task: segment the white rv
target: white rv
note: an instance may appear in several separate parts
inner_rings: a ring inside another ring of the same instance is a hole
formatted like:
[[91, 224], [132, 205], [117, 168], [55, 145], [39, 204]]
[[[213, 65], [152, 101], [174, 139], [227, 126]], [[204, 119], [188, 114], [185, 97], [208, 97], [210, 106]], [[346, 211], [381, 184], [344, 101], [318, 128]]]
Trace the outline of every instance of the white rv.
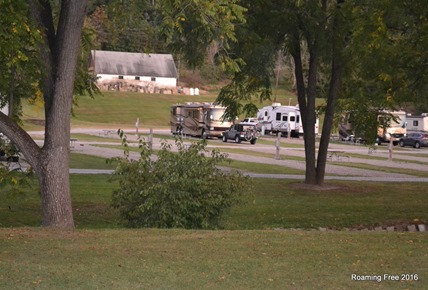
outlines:
[[407, 118], [407, 124], [408, 122], [407, 130], [412, 131], [428, 131], [428, 113], [423, 113], [422, 115], [416, 116], [408, 115]]
[[406, 135], [407, 129], [407, 117], [406, 112], [401, 110], [399, 111], [388, 111], [378, 111], [378, 126], [376, 142], [379, 145], [384, 142], [389, 143], [391, 140], [395, 146], [398, 144], [400, 138]]
[[221, 138], [223, 132], [227, 130], [233, 123], [223, 119], [226, 108], [212, 103], [186, 103], [184, 104], [176, 104], [171, 106], [170, 115], [170, 120], [171, 132], [174, 134], [180, 134], [192, 136], [199, 136], [202, 138], [214, 137]]
[[[260, 109], [257, 116], [258, 122], [258, 126], [265, 134], [274, 133], [285, 135], [289, 135], [293, 137], [299, 137], [299, 135], [303, 134], [303, 128], [301, 118], [300, 110], [298, 106], [283, 106], [279, 103], [274, 103], [270, 106], [267, 106]], [[318, 134], [319, 128], [319, 120], [318, 117], [314, 129], [316, 134]]]
[[[398, 144], [400, 138], [406, 135], [407, 128], [407, 120], [405, 111], [396, 111], [380, 110], [376, 113], [377, 115], [377, 133], [375, 142], [379, 145], [383, 143], [389, 143], [391, 140], [395, 146]], [[339, 134], [341, 137], [341, 139], [346, 141], [362, 139], [361, 136], [356, 136], [355, 128], [352, 123], [352, 112], [349, 112], [342, 114], [341, 119], [339, 126]]]

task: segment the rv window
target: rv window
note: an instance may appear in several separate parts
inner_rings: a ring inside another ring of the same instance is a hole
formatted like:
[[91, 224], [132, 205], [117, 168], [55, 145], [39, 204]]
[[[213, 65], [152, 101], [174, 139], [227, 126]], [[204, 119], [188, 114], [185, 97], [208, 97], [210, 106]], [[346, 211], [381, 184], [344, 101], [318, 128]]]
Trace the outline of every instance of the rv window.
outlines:
[[416, 120], [413, 121], [413, 126], [418, 126], [418, 121]]
[[137, 76], [136, 75], [135, 80], [140, 80], [140, 78], [141, 77]]
[[119, 79], [124, 79], [124, 76], [118, 76]]
[[299, 115], [295, 118], [297, 118], [296, 122], [299, 123], [300, 123], [300, 116]]
[[287, 115], [283, 115], [282, 117], [282, 121], [286, 121], [284, 122], [288, 121], [288, 116]]
[[225, 110], [226, 109], [215, 108], [217, 109], [211, 109], [210, 114], [210, 119], [216, 121], [220, 121], [222, 118], [224, 114]]
[[295, 122], [295, 116], [290, 116], [290, 122]]
[[281, 113], [276, 113], [276, 120], [279, 121], [281, 120]]
[[154, 82], [156, 82], [156, 78], [155, 77], [151, 77], [151, 81]]
[[264, 113], [264, 116], [268, 116], [268, 112], [266, 110]]

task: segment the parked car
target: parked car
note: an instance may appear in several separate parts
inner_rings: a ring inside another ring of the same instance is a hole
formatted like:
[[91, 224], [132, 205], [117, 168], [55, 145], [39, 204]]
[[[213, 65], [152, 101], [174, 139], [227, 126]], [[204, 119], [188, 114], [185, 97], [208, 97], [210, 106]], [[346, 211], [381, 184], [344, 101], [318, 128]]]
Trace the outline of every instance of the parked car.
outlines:
[[248, 117], [244, 119], [239, 123], [242, 124], [248, 124], [252, 125], [250, 124], [257, 125], [258, 123], [258, 119], [254, 117]]
[[256, 129], [255, 125], [245, 124], [233, 124], [229, 129], [224, 132], [223, 133], [222, 138], [223, 142], [227, 142], [229, 140], [235, 140], [236, 143], [241, 143], [241, 141], [249, 141], [253, 146], [256, 142], [259, 134], [257, 130]]
[[413, 146], [414, 148], [427, 147], [428, 147], [428, 132], [422, 131], [418, 132], [411, 132], [406, 135], [408, 136], [401, 137], [399, 140], [399, 145], [402, 147], [409, 146]]

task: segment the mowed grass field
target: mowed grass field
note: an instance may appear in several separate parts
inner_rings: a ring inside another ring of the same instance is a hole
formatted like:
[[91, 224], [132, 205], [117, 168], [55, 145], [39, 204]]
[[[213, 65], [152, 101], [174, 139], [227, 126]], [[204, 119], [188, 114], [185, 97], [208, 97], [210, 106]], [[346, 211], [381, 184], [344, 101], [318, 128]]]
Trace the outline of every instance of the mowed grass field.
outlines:
[[[219, 92], [213, 92], [199, 96], [181, 95], [155, 94], [147, 94], [127, 92], [103, 92], [103, 95], [98, 95], [92, 98], [86, 96], [78, 98], [78, 106], [74, 107], [74, 116], [71, 121], [73, 128], [89, 127], [114, 128], [134, 128], [138, 117], [140, 122], [140, 127], [169, 127], [170, 115], [170, 106], [177, 103], [192, 102], [214, 102]], [[43, 127], [37, 125], [39, 121], [44, 119], [43, 110], [27, 104], [24, 108], [24, 114], [25, 128], [29, 130], [39, 130]], [[276, 95], [276, 101], [281, 103], [294, 105], [297, 103], [296, 97], [289, 94], [284, 91], [282, 91]], [[259, 105], [260, 107], [268, 105], [272, 101], [266, 101]]]
[[[426, 200], [426, 184], [410, 183], [372, 183], [328, 181], [327, 189], [319, 190], [302, 186], [298, 180], [255, 179], [251, 191], [242, 197], [242, 202], [230, 210], [222, 219], [220, 229], [199, 231], [176, 229], [124, 229], [118, 213], [110, 206], [111, 192], [119, 185], [106, 175], [71, 175], [71, 185], [76, 231], [57, 231], [40, 228], [41, 214], [39, 193], [36, 181], [20, 195], [8, 195], [0, 191], [0, 288], [5, 289], [368, 289], [426, 289], [428, 284], [428, 234], [422, 233], [348, 230], [428, 221], [428, 204]], [[142, 96], [138, 94], [107, 93], [94, 99], [82, 98], [72, 121], [74, 127], [133, 127], [138, 116], [141, 126], [168, 126], [170, 105], [178, 102], [214, 100], [216, 95], [193, 97], [162, 95]], [[71, 164], [73, 168], [113, 169], [103, 158], [82, 156], [72, 153]], [[25, 118], [40, 120], [43, 113], [25, 108]], [[31, 122], [25, 125], [29, 130], [42, 128]], [[288, 104], [288, 95], [276, 101]], [[399, 276], [399, 281], [386, 280], [391, 276]], [[247, 164], [236, 164], [236, 168], [254, 166]], [[334, 229], [326, 232], [319, 231], [318, 227]]]
[[[427, 289], [427, 235], [394, 233], [318, 232], [299, 231], [295, 232], [267, 230], [239, 231], [196, 231], [144, 229], [136, 230], [78, 230], [71, 232], [60, 232], [37, 228], [17, 228], [13, 229], [0, 229], [0, 280], [2, 289]], [[384, 280], [384, 275], [398, 276], [399, 281]], [[375, 281], [361, 281], [361, 277], [380, 278], [379, 282]]]

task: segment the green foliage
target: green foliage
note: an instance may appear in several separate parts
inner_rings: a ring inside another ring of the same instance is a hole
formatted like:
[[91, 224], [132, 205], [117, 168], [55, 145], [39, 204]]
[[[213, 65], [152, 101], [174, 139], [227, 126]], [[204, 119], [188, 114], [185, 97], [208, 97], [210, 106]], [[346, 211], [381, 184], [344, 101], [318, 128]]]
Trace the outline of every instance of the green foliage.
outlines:
[[30, 186], [29, 179], [33, 173], [31, 168], [24, 172], [22, 170], [20, 163], [18, 162], [20, 157], [19, 150], [15, 145], [5, 138], [4, 138], [0, 132], [0, 193], [4, 194], [8, 197], [13, 197], [22, 194], [24, 191], [24, 189]]
[[237, 0], [224, 0], [212, 1], [206, 0], [202, 1], [196, 0], [169, 0], [163, 1], [159, 4], [159, 22], [162, 26], [161, 31], [171, 51], [179, 55], [183, 55], [185, 59], [190, 67], [196, 67], [202, 65], [206, 55], [207, 47], [214, 42], [218, 42], [219, 46], [216, 57], [220, 66], [227, 71], [239, 71], [239, 63], [231, 57], [228, 52], [231, 44], [237, 40], [235, 32], [235, 25], [243, 23], [245, 9], [239, 5]]
[[173, 152], [175, 148], [165, 141], [157, 154], [156, 160], [151, 158], [152, 152], [149, 144], [141, 140], [140, 144], [141, 156], [139, 160], [133, 160], [129, 157], [128, 144], [122, 131], [118, 131], [125, 147], [125, 158], [120, 158], [115, 174], [119, 181], [119, 188], [113, 192], [112, 205], [117, 209], [130, 227], [188, 228], [215, 228], [218, 224], [219, 217], [229, 208], [238, 201], [237, 197], [250, 188], [249, 179], [236, 172], [225, 173], [216, 166], [227, 157], [221, 153], [217, 150], [212, 150], [209, 157], [204, 156], [208, 153], [204, 140], [187, 145], [179, 138], [174, 142], [177, 152]]
[[0, 108], [7, 104], [12, 107], [9, 110], [9, 115], [17, 121], [21, 113], [21, 98], [36, 98], [38, 91], [38, 80], [41, 73], [38, 58], [38, 45], [41, 39], [40, 31], [36, 30], [27, 16], [27, 6], [25, 1], [6, 0], [0, 2], [0, 70], [2, 73], [0, 79]]

